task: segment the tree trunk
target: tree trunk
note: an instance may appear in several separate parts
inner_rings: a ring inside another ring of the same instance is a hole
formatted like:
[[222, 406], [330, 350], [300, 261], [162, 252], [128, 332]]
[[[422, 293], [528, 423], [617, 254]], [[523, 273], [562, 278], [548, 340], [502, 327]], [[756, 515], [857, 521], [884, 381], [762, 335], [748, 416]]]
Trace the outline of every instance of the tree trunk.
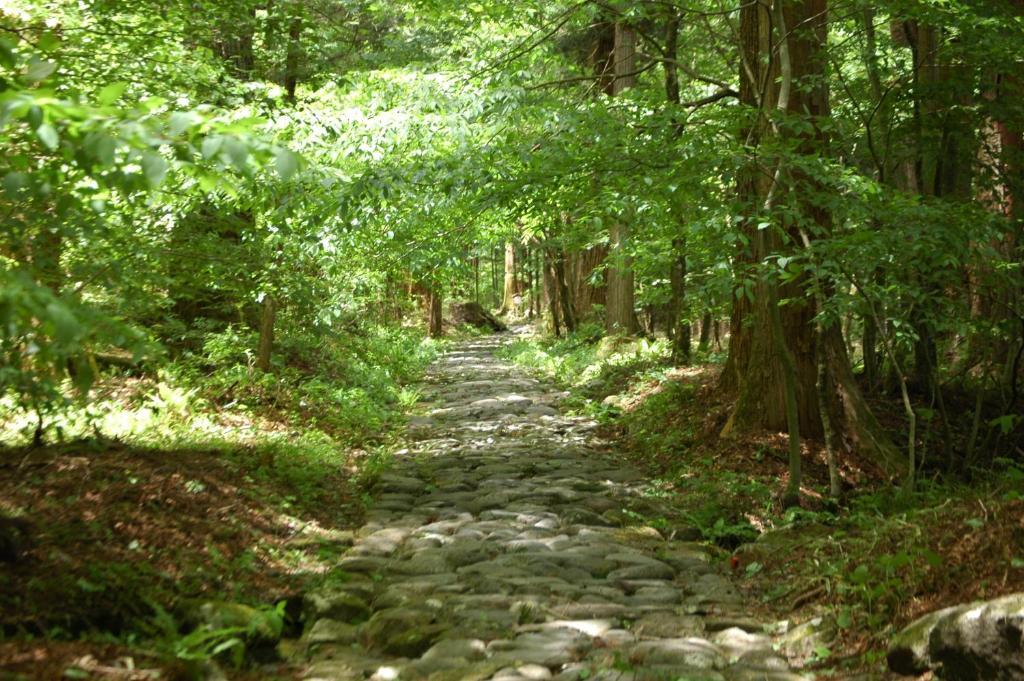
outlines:
[[864, 380], [868, 391], [874, 390], [878, 384], [880, 364], [877, 348], [877, 342], [878, 329], [870, 315], [862, 315], [863, 332], [862, 343], [862, 348], [864, 372]]
[[480, 258], [477, 254], [473, 259], [474, 281], [474, 301], [479, 304], [480, 302]]
[[236, 76], [244, 80], [252, 79], [255, 67], [254, 40], [256, 17], [256, 7], [245, 10], [244, 16], [236, 17], [237, 21], [222, 25], [219, 34], [224, 37], [214, 46], [214, 50], [223, 59], [229, 63]]
[[442, 294], [435, 285], [430, 288], [428, 308], [428, 332], [430, 337], [435, 338], [440, 338], [443, 334], [443, 319]]
[[299, 79], [299, 69], [301, 57], [301, 39], [303, 24], [302, 16], [296, 16], [291, 19], [289, 27], [289, 39], [284, 76], [284, 86], [286, 93], [286, 101], [293, 105], [296, 100], [296, 92]]
[[714, 323], [710, 312], [705, 312], [701, 320], [700, 327], [700, 331], [698, 343], [698, 350], [701, 352], [706, 352], [709, 347], [711, 332], [711, 328]]
[[543, 255], [542, 271], [544, 288], [544, 297], [547, 300], [553, 333], [557, 337], [561, 335], [561, 328], [559, 316], [558, 289], [555, 279], [554, 269], [551, 260], [550, 252], [546, 249], [542, 249]]
[[[631, 227], [626, 220], [618, 219], [611, 226], [606, 313], [606, 330], [609, 335], [621, 334], [628, 335], [636, 333], [638, 326], [635, 313], [635, 280], [632, 268], [632, 258], [629, 254], [630, 247]], [[614, 69], [615, 77], [612, 94], [616, 96], [636, 85], [636, 32], [620, 22], [615, 27]]]
[[[691, 329], [687, 314], [686, 289], [687, 263], [685, 226], [680, 224], [678, 228], [681, 234], [672, 241], [673, 253], [670, 274], [671, 297], [669, 307], [669, 329], [672, 339], [672, 352], [673, 362], [680, 365], [689, 364], [691, 359]], [[680, 17], [673, 8], [666, 26], [664, 71], [666, 98], [671, 105], [677, 106], [681, 103], [677, 64], [676, 64]], [[682, 133], [682, 126], [677, 122], [672, 129], [671, 138], [674, 142]]]
[[[733, 340], [723, 382], [736, 381], [739, 396], [722, 434], [785, 430], [796, 432], [787, 418], [787, 395], [796, 395], [795, 414], [799, 432], [810, 437], [824, 434], [820, 402], [814, 319], [817, 306], [806, 289], [823, 286], [805, 276], [778, 286], [777, 296], [764, 294], [767, 287], [760, 285], [752, 304], [745, 293], [736, 298], [732, 318]], [[796, 87], [777, 102], [793, 115], [807, 116], [814, 127], [810, 133], [801, 133], [797, 150], [806, 154], [825, 153], [826, 138], [819, 125], [829, 115], [828, 94], [824, 86], [824, 66], [820, 53], [826, 39], [826, 0], [797, 0], [784, 4], [784, 24], [793, 30], [783, 42], [790, 49], [789, 60], [771, 59], [772, 63], [788, 61], [792, 83], [813, 83], [811, 88]], [[891, 474], [901, 471], [900, 457], [868, 409], [853, 377], [841, 332], [834, 324], [826, 327], [822, 345], [826, 354], [826, 371], [834, 404], [827, 415], [832, 434]], [[740, 97], [751, 97], [763, 110], [780, 95], [769, 86], [762, 101], [754, 85], [765, 80], [776, 82], [776, 75], [766, 72], [760, 51], [770, 44], [768, 11], [758, 4], [741, 9], [741, 34], [744, 46]], [[773, 191], [805, 195], [815, 186], [813, 180], [792, 169], [760, 170], [755, 167], [741, 175], [739, 190], [744, 203], [756, 205]], [[746, 226], [754, 252], [740, 251], [741, 261], [759, 263], [802, 242], [800, 225], [783, 223], [787, 238], [771, 229], [758, 230], [754, 224]], [[832, 216], [822, 207], [805, 202], [801, 207], [805, 217], [815, 221], [819, 231], [828, 232]], [[757, 121], [746, 133], [755, 140], [767, 132], [766, 122]], [[781, 178], [782, 186], [765, 186], [765, 177]], [[773, 299], [798, 301], [777, 307]], [[778, 331], [779, 341], [773, 340], [772, 326]], [[786, 384], [791, 377], [793, 383], [791, 391]]]
[[[749, 111], [758, 111], [740, 132], [744, 142], [751, 146], [757, 145], [765, 133], [767, 126], [763, 113], [774, 107], [775, 87], [764, 87], [763, 83], [773, 83], [778, 75], [774, 60], [765, 59], [771, 50], [770, 20], [767, 7], [761, 3], [745, 3], [740, 10], [740, 103]], [[758, 262], [751, 247], [757, 237], [752, 225], [745, 225], [746, 238], [736, 243], [735, 277], [739, 284], [734, 295], [729, 324], [730, 328], [728, 354], [719, 383], [719, 389], [726, 393], [738, 393], [744, 382], [744, 374], [750, 365], [754, 339], [753, 292], [750, 269]], [[756, 162], [752, 161], [738, 173], [736, 190], [745, 215], [755, 215], [759, 209], [759, 198], [767, 192], [766, 179]]]
[[555, 248], [551, 256], [553, 271], [565, 327], [567, 333], [571, 333], [575, 331], [577, 327], [576, 317], [573, 310], [572, 300], [570, 296], [570, 292], [565, 279], [565, 259], [564, 252], [559, 248]]
[[497, 249], [491, 249], [491, 290], [495, 300], [495, 307], [500, 308], [501, 304], [500, 293], [499, 294], [501, 284], [500, 284], [498, 268], [498, 262], [500, 255], [500, 251]]
[[606, 288], [603, 275], [601, 283], [593, 283], [594, 272], [607, 259], [607, 249], [601, 245], [582, 250], [568, 253], [566, 262], [568, 283], [570, 287], [575, 311], [578, 319], [583, 319], [588, 315], [595, 304], [602, 305], [606, 304]]
[[673, 362], [679, 365], [689, 365], [691, 358], [691, 329], [687, 313], [685, 282], [687, 271], [685, 248], [685, 240], [680, 237], [672, 241], [674, 252], [670, 275], [671, 296], [670, 311], [670, 317], [672, 340], [672, 352]]
[[606, 332], [610, 335], [630, 335], [636, 333], [638, 326], [635, 313], [634, 282], [634, 274], [632, 268], [632, 257], [628, 254], [630, 235], [629, 225], [620, 221], [611, 227], [611, 247], [609, 257], [606, 314]]
[[618, 21], [615, 26], [614, 65], [613, 71], [615, 75], [612, 93], [615, 97], [625, 90], [636, 85], [636, 50], [637, 36], [634, 29]]
[[263, 372], [270, 372], [271, 366], [271, 360], [274, 343], [275, 325], [277, 313], [277, 301], [271, 294], [265, 294], [263, 298], [259, 328], [259, 337], [256, 367]]
[[505, 246], [503, 299], [499, 314], [508, 314], [516, 312], [516, 304], [515, 299], [519, 292], [516, 271], [517, 262], [515, 245], [511, 242], [507, 242]]

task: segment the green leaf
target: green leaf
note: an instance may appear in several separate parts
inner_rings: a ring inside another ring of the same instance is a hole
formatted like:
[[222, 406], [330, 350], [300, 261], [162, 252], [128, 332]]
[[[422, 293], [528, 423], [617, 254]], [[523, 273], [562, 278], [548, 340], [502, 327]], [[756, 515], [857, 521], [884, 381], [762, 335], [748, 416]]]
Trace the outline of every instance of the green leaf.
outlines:
[[224, 139], [224, 147], [231, 162], [237, 170], [243, 173], [248, 172], [249, 168], [247, 162], [249, 155], [249, 150], [247, 145], [236, 138], [230, 137]]
[[59, 343], [66, 345], [72, 345], [76, 343], [81, 330], [81, 326], [75, 316], [63, 305], [56, 302], [52, 302], [46, 306], [46, 314], [54, 329], [53, 337]]
[[216, 156], [220, 151], [223, 145], [224, 138], [220, 136], [208, 136], [202, 141], [201, 149], [204, 159], [209, 160]]
[[109, 135], [102, 131], [96, 131], [88, 135], [85, 140], [84, 145], [86, 149], [96, 160], [101, 166], [108, 167], [114, 165], [116, 146], [116, 140]]
[[19, 199], [24, 190], [28, 185], [28, 177], [25, 173], [19, 172], [10, 172], [4, 178], [3, 182], [4, 190], [8, 197], [13, 200]]
[[59, 145], [60, 138], [56, 129], [51, 125], [47, 123], [42, 123], [36, 130], [37, 135], [44, 146], [51, 150], [56, 150]]
[[101, 89], [97, 96], [97, 101], [100, 106], [109, 106], [116, 102], [125, 93], [128, 83], [121, 81], [110, 84]]
[[33, 57], [26, 70], [25, 76], [29, 81], [36, 82], [42, 81], [48, 77], [55, 71], [57, 67], [56, 63], [48, 60], [42, 60], [37, 57]]
[[169, 125], [170, 131], [172, 136], [179, 136], [198, 123], [202, 120], [195, 112], [176, 112], [171, 115]]
[[868, 582], [871, 576], [869, 567], [865, 564], [862, 564], [857, 566], [851, 574], [850, 579], [853, 583], [862, 585]]
[[278, 173], [281, 178], [286, 181], [291, 179], [297, 171], [299, 166], [299, 158], [297, 154], [286, 149], [281, 149], [276, 152], [275, 166]]
[[153, 187], [158, 187], [164, 180], [168, 170], [168, 163], [162, 156], [155, 152], [145, 152], [141, 160], [141, 164], [145, 175], [149, 183]]
[[36, 129], [44, 122], [44, 116], [41, 107], [33, 105], [26, 111], [25, 118], [31, 128]]
[[16, 59], [13, 45], [8, 41], [0, 38], [0, 65], [1, 65], [7, 68], [14, 68], [16, 64]]
[[36, 47], [43, 52], [50, 52], [60, 47], [61, 41], [60, 36], [53, 31], [47, 31], [39, 37], [36, 43]]
[[944, 562], [942, 556], [929, 549], [925, 548], [922, 552], [923, 557], [928, 565], [934, 568], [940, 567]]

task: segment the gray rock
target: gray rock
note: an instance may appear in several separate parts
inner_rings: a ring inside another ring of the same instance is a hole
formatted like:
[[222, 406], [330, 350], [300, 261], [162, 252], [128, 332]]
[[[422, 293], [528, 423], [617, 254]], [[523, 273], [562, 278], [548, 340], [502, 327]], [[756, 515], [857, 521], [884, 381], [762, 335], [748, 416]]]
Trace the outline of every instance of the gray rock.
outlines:
[[314, 663], [303, 677], [304, 681], [362, 681], [365, 677], [364, 670], [345, 661], [331, 660]]
[[321, 644], [351, 644], [357, 641], [357, 627], [348, 623], [330, 619], [318, 619], [307, 634], [307, 643], [314, 646]]
[[429, 611], [406, 608], [391, 608], [377, 612], [360, 628], [359, 635], [360, 643], [368, 649], [402, 657], [415, 657], [426, 651], [447, 627], [434, 623], [434, 615]]
[[651, 579], [662, 579], [666, 580], [675, 578], [675, 572], [671, 567], [666, 564], [655, 561], [654, 562], [631, 565], [611, 571], [607, 575], [607, 580], [628, 580]]
[[680, 638], [641, 642], [633, 648], [631, 658], [641, 662], [645, 665], [679, 665], [704, 669], [719, 669], [725, 666], [727, 661], [721, 650], [707, 640], [699, 638]]
[[791, 660], [802, 662], [812, 658], [816, 649], [820, 647], [830, 647], [837, 632], [833, 620], [817, 617], [791, 629], [779, 638], [779, 646]]
[[985, 602], [978, 602], [939, 611], [925, 616], [912, 624], [897, 635], [891, 644], [888, 657], [890, 668], [901, 673], [920, 673], [932, 668], [941, 678], [953, 681], [1017, 681], [1024, 678], [1024, 594], [1013, 594]]
[[702, 635], [705, 629], [702, 619], [695, 616], [680, 615], [670, 612], [653, 612], [644, 615], [634, 622], [633, 628], [638, 634], [646, 637], [669, 638], [685, 638]]
[[934, 663], [929, 656], [929, 645], [931, 636], [936, 626], [946, 617], [960, 612], [963, 606], [954, 606], [930, 613], [916, 620], [893, 637], [889, 646], [887, 658], [890, 669], [900, 674], [917, 676], [927, 672]]
[[338, 589], [335, 590], [314, 591], [307, 593], [304, 599], [304, 610], [309, 621], [325, 618], [349, 622], [363, 621], [369, 617], [370, 609], [366, 601], [347, 589]]
[[486, 644], [478, 639], [446, 639], [438, 642], [423, 654], [423, 659], [442, 658], [456, 658], [471, 661], [478, 661], [486, 658]]

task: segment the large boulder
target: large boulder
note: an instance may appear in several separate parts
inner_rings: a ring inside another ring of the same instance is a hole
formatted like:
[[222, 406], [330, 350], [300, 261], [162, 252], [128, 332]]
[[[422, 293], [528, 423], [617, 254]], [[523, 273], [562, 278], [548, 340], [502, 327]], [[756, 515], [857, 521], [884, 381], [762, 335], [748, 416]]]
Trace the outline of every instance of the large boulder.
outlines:
[[915, 621], [896, 636], [890, 644], [888, 659], [890, 668], [897, 673], [914, 675], [933, 670], [939, 678], [954, 681], [1024, 681], [1024, 594], [1013, 594], [989, 601], [971, 603], [934, 612]]
[[462, 302], [454, 303], [450, 306], [449, 314], [451, 322], [457, 325], [468, 325], [480, 328], [487, 328], [496, 332], [507, 331], [507, 326], [477, 302]]

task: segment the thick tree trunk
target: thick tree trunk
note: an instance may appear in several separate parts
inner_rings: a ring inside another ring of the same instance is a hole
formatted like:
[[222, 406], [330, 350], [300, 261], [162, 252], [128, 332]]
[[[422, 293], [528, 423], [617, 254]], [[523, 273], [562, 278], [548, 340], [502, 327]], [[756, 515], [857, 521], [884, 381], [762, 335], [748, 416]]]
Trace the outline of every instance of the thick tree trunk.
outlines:
[[831, 427], [834, 447], [847, 452], [856, 452], [861, 458], [875, 463], [884, 472], [895, 479], [905, 474], [906, 462], [902, 454], [894, 445], [868, 406], [853, 373], [842, 335], [837, 325], [825, 326], [822, 344], [825, 353], [826, 387], [829, 403], [828, 421]]
[[[725, 435], [759, 431], [796, 431], [787, 420], [787, 393], [796, 394], [795, 415], [803, 436], [824, 435], [819, 387], [819, 369], [824, 369], [833, 403], [826, 418], [833, 435], [849, 449], [855, 449], [894, 476], [901, 471], [901, 458], [870, 412], [853, 377], [840, 329], [834, 325], [825, 328], [821, 346], [826, 354], [824, 368], [818, 365], [815, 331], [816, 306], [807, 289], [822, 287], [822, 283], [803, 278], [778, 286], [777, 298], [798, 301], [776, 308], [762, 283], [752, 303], [744, 293], [736, 298], [732, 318], [733, 335], [723, 386], [738, 385], [738, 399], [723, 431]], [[826, 139], [816, 126], [829, 114], [827, 90], [823, 87], [821, 48], [825, 43], [826, 0], [797, 0], [785, 3], [785, 24], [792, 29], [787, 39], [793, 83], [813, 82], [812, 89], [796, 87], [779, 104], [795, 115], [807, 115], [817, 131], [800, 137], [799, 150], [806, 154], [823, 153]], [[764, 72], [760, 55], [768, 44], [769, 17], [765, 8], [755, 4], [741, 10], [744, 55], [740, 94], [767, 108], [766, 98], [774, 101], [777, 94], [769, 86], [760, 102], [754, 83], [775, 80], [775, 76]], [[788, 168], [784, 174], [777, 171], [743, 174], [738, 185], [742, 201], [756, 206], [765, 195], [765, 176], [785, 177], [786, 186], [773, 188], [776, 193], [803, 187], [794, 192], [801, 196], [814, 185], [812, 180]], [[749, 225], [750, 243], [755, 247], [749, 256], [741, 249], [741, 260], [757, 263], [789, 249], [778, 232], [758, 235], [755, 226]], [[825, 232], [830, 228], [831, 215], [820, 207], [805, 202], [801, 210]], [[797, 225], [784, 224], [789, 244], [801, 244], [804, 236]], [[754, 123], [747, 136], [755, 139], [766, 132], [764, 123]], [[772, 326], [777, 330], [781, 344], [773, 339]], [[792, 390], [785, 389], [791, 378]], [[785, 360], [788, 351], [792, 364]]]
[[299, 16], [294, 16], [289, 26], [289, 39], [284, 76], [284, 86], [286, 93], [286, 100], [293, 105], [296, 100], [296, 92], [299, 80], [299, 70], [301, 55], [301, 38], [303, 26], [303, 19]]
[[440, 291], [435, 286], [430, 289], [428, 305], [428, 332], [431, 338], [440, 338], [443, 334], [443, 297]]
[[549, 251], [546, 249], [542, 249], [543, 253], [542, 272], [543, 279], [544, 297], [546, 299], [553, 333], [557, 337], [561, 335], [561, 327], [559, 315], [558, 288], [555, 279], [555, 274]]
[[674, 363], [681, 365], [689, 365], [691, 358], [691, 328], [687, 313], [685, 281], [687, 273], [685, 249], [685, 240], [680, 238], [673, 241], [674, 252], [670, 275], [671, 298], [670, 309], [672, 344], [672, 354]]
[[261, 315], [259, 327], [259, 337], [256, 367], [263, 372], [269, 372], [271, 368], [271, 360], [274, 343], [275, 327], [277, 312], [277, 301], [271, 294], [265, 294], [262, 302]]
[[698, 342], [698, 350], [701, 352], [706, 352], [709, 346], [712, 328], [711, 328], [713, 324], [717, 323], [713, 321], [711, 312], [705, 312], [701, 319], [699, 339]]
[[517, 262], [515, 245], [511, 242], [507, 242], [505, 246], [503, 298], [499, 314], [508, 314], [515, 313], [516, 309], [516, 303], [515, 299], [519, 292], [519, 288], [517, 280]]
[[635, 313], [634, 275], [632, 267], [632, 257], [628, 254], [630, 235], [630, 226], [623, 222], [618, 222], [611, 227], [611, 246], [609, 258], [606, 315], [606, 332], [610, 335], [630, 335], [636, 333], [638, 326]]
[[613, 71], [615, 75], [612, 93], [615, 97], [625, 90], [636, 85], [636, 55], [637, 35], [635, 29], [620, 22], [615, 24], [614, 65]]
[[[630, 335], [636, 333], [638, 326], [635, 313], [635, 279], [632, 267], [632, 258], [629, 254], [630, 249], [631, 227], [627, 220], [619, 219], [614, 222], [610, 230], [610, 246], [608, 274], [608, 289], [606, 311], [606, 330], [609, 335], [620, 334]], [[615, 30], [614, 66], [615, 80], [613, 86], [613, 95], [617, 96], [636, 84], [636, 34], [633, 28], [617, 22]]]
[[590, 312], [595, 304], [603, 306], [606, 302], [606, 286], [602, 275], [600, 283], [592, 283], [595, 271], [607, 259], [607, 249], [601, 246], [597, 246], [587, 249], [568, 253], [566, 263], [568, 284], [570, 288], [575, 311], [579, 319], [585, 318]]
[[[769, 61], [765, 58], [771, 51], [770, 19], [766, 5], [759, 3], [745, 3], [740, 10], [740, 103], [749, 111], [757, 111], [741, 132], [744, 142], [751, 146], [757, 145], [765, 133], [767, 125], [763, 113], [775, 105], [775, 88], [764, 84], [773, 83], [778, 74], [775, 60]], [[752, 225], [745, 225], [746, 238], [736, 243], [735, 278], [740, 284], [735, 292], [729, 321], [730, 329], [727, 359], [719, 383], [719, 389], [726, 393], [736, 394], [744, 383], [744, 375], [751, 362], [754, 329], [753, 308], [753, 289], [748, 283], [751, 276], [750, 270], [757, 261], [751, 247], [757, 236]], [[767, 191], [767, 182], [764, 174], [752, 160], [748, 166], [740, 170], [737, 180], [737, 194], [746, 215], [755, 215], [759, 209], [759, 200]]]
[[551, 255], [554, 276], [564, 323], [567, 333], [571, 333], [576, 330], [577, 324], [569, 289], [565, 277], [565, 258], [564, 253], [560, 248], [556, 248]]

